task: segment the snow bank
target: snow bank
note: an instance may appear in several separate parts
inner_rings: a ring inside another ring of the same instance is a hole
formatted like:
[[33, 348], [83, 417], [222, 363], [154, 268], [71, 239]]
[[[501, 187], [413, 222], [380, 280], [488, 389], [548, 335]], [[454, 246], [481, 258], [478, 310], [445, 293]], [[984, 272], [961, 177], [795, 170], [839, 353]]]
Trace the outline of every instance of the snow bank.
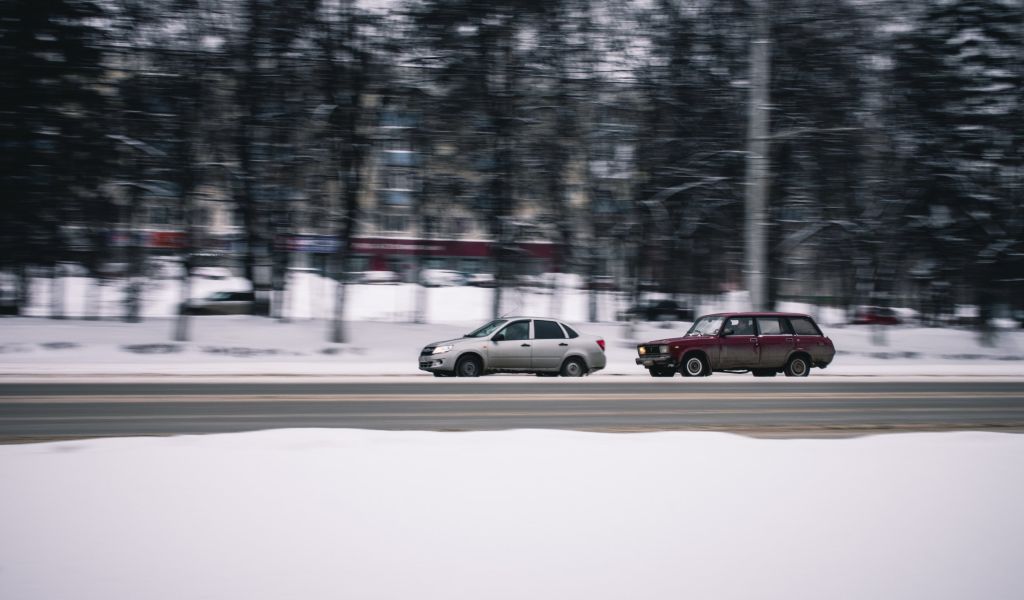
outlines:
[[[178, 281], [151, 279], [143, 290], [145, 323], [127, 324], [115, 320], [122, 314], [122, 295], [117, 283], [96, 287], [90, 279], [68, 277], [61, 281], [68, 315], [83, 315], [91, 292], [103, 321], [0, 318], [0, 375], [135, 375], [140, 374], [203, 375], [419, 375], [415, 360], [421, 347], [431, 342], [460, 336], [490, 319], [493, 290], [473, 287], [444, 287], [426, 289], [425, 324], [413, 324], [418, 287], [413, 285], [350, 285], [346, 315], [349, 343], [329, 344], [327, 319], [331, 314], [334, 283], [309, 272], [292, 272], [285, 304], [288, 323], [257, 317], [193, 317], [189, 343], [172, 343], [173, 315], [179, 299]], [[992, 344], [982, 344], [974, 332], [959, 329], [885, 328], [827, 325], [843, 321], [833, 311], [821, 310], [818, 315], [839, 350], [833, 366], [812, 376], [890, 375], [1021, 376], [1024, 372], [1024, 331], [1001, 330]], [[643, 341], [684, 334], [689, 323], [616, 323], [615, 316], [626, 306], [620, 294], [603, 292], [597, 295], [598, 323], [588, 323], [588, 292], [576, 289], [523, 288], [506, 290], [504, 308], [513, 313], [562, 318], [585, 332], [600, 335], [608, 342], [608, 367], [596, 376], [623, 375], [648, 376], [634, 363], [636, 345]], [[246, 281], [238, 278], [210, 279], [193, 278], [195, 297], [218, 291], [245, 289]], [[50, 280], [35, 280], [29, 314], [39, 318], [49, 314]], [[746, 294], [732, 292], [699, 307], [697, 313], [744, 308]]]

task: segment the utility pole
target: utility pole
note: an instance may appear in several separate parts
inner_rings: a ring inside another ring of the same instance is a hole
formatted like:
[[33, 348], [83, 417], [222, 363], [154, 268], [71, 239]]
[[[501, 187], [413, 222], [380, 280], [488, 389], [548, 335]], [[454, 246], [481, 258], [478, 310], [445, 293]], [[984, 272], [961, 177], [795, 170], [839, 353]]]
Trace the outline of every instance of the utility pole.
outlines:
[[767, 302], [767, 235], [766, 210], [770, 170], [769, 157], [770, 47], [769, 0], [752, 0], [754, 15], [754, 25], [750, 48], [750, 93], [748, 111], [748, 132], [745, 213], [745, 276], [753, 310], [765, 310]]

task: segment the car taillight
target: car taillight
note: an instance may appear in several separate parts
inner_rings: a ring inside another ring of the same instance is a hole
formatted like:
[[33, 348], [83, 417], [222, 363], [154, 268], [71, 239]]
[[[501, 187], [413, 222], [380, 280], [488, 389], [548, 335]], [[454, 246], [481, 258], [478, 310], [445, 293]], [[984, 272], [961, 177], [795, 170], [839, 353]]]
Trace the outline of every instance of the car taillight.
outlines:
[[597, 343], [600, 347], [602, 351], [605, 351], [605, 342], [603, 339], [599, 339], [598, 338]]

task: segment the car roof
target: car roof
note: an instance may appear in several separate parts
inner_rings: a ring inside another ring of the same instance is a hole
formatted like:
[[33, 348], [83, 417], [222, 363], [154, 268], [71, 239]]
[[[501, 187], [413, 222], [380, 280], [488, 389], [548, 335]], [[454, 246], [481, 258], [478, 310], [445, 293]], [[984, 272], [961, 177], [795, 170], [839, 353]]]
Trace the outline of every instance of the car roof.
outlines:
[[734, 317], [738, 316], [747, 317], [769, 317], [773, 316], [792, 317], [800, 317], [811, 318], [809, 315], [801, 313], [783, 312], [751, 311], [736, 311], [732, 312], [722, 312], [703, 315], [701, 317]]
[[565, 323], [562, 319], [540, 316], [535, 316], [517, 315], [515, 316], [506, 316], [500, 317], [494, 320], [516, 320], [520, 319], [547, 320]]

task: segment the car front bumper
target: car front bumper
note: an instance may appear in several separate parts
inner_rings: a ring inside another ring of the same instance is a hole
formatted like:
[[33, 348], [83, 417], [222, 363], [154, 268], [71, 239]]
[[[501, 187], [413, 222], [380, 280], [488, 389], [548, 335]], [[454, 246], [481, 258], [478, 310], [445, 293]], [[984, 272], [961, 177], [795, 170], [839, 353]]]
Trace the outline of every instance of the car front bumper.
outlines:
[[672, 355], [668, 354], [651, 354], [639, 357], [635, 359], [636, 364], [640, 365], [646, 368], [659, 367], [664, 367], [675, 368], [676, 364]]
[[419, 358], [419, 370], [433, 373], [436, 372], [454, 372], [455, 364], [454, 357], [449, 355], [449, 352], [436, 355], [421, 355]]

